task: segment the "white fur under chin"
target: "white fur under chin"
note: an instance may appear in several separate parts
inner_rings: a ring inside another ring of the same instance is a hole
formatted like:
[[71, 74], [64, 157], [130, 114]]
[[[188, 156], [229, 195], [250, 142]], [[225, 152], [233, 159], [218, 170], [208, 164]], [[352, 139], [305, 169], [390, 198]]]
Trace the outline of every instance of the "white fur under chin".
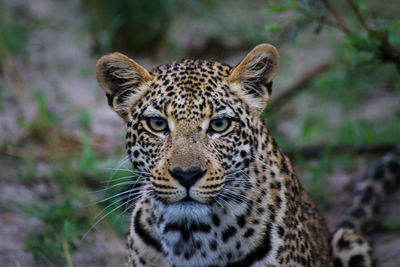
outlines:
[[187, 220], [191, 220], [195, 222], [204, 222], [205, 218], [209, 218], [211, 210], [211, 207], [205, 204], [200, 203], [192, 201], [186, 202], [180, 202], [171, 204], [164, 206], [163, 211], [164, 216], [165, 220], [170, 222], [179, 221], [186, 219]]

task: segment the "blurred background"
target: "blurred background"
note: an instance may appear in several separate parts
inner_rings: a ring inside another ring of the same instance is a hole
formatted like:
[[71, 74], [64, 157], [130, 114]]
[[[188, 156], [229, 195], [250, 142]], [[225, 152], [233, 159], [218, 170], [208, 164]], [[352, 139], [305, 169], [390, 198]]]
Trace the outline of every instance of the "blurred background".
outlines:
[[[0, 266], [122, 266], [125, 259], [125, 237], [128, 232], [130, 207], [119, 193], [127, 189], [124, 178], [130, 174], [124, 151], [124, 124], [108, 107], [105, 98], [95, 79], [95, 63], [100, 56], [113, 51], [122, 51], [150, 70], [158, 65], [184, 57], [216, 60], [235, 65], [258, 43], [272, 43], [281, 53], [281, 68], [274, 82], [272, 99], [262, 117], [280, 145], [291, 157], [302, 181], [319, 205], [332, 229], [343, 212], [354, 181], [375, 160], [400, 143], [400, 7], [398, 0], [281, 0], [277, 1], [259, 0], [236, 1], [222, 0], [71, 0], [67, 1], [37, 0], [1, 0], [0, 8]], [[400, 266], [400, 226], [400, 194], [396, 193], [384, 208], [381, 228], [372, 236], [379, 266]]]

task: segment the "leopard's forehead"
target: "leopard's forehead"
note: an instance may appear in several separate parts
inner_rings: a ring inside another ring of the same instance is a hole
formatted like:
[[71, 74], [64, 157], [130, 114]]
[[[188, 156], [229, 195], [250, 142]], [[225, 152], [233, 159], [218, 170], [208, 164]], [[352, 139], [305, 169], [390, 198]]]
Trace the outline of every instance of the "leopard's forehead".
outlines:
[[216, 62], [205, 60], [200, 60], [182, 59], [184, 60], [171, 62], [171, 63], [159, 66], [151, 72], [157, 83], [161, 83], [162, 87], [168, 88], [169, 90], [180, 89], [182, 93], [188, 92], [191, 93], [195, 93], [200, 90], [205, 89], [207, 86], [215, 88], [221, 81], [229, 75], [231, 71], [231, 67], [228, 65]]
[[201, 115], [192, 111], [196, 110], [201, 113], [205, 106], [216, 108], [220, 105], [218, 100], [229, 94], [226, 79], [231, 72], [232, 68], [228, 65], [216, 62], [205, 60], [198, 60], [184, 59], [180, 61], [175, 61], [158, 67], [151, 71], [151, 75], [153, 76], [153, 80], [150, 85], [152, 91], [151, 95], [153, 107], [164, 113], [168, 113], [166, 109], [170, 108], [173, 116], [177, 118], [184, 118], [186, 115], [191, 117]]

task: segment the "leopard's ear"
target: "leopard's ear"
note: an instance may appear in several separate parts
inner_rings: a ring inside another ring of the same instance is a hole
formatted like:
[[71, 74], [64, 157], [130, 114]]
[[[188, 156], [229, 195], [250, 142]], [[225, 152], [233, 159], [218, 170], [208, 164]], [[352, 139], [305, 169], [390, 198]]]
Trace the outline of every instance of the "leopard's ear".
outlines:
[[105, 92], [108, 100], [108, 103], [112, 109], [118, 113], [124, 120], [127, 120], [127, 114], [132, 106], [141, 95], [147, 91], [146, 83], [152, 79], [152, 77], [146, 69], [137, 63], [121, 53], [116, 52], [104, 56], [97, 61], [96, 68], [96, 77], [99, 84]]
[[272, 81], [278, 71], [280, 61], [280, 57], [278, 51], [274, 46], [267, 44], [262, 44], [255, 47], [233, 70], [227, 80], [231, 83], [231, 88], [244, 98], [255, 111], [260, 112], [263, 110], [270, 97], [272, 85]]

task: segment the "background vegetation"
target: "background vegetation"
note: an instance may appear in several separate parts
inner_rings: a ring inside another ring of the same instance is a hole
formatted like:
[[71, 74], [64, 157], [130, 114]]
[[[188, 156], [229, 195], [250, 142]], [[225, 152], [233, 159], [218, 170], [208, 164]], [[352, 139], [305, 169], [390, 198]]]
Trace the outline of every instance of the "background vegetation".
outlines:
[[[320, 0], [242, 1], [214, 0], [188, 1], [180, 0], [124, 1], [90, 0], [54, 1], [47, 0], [21, 1], [6, 0], [0, 6], [0, 266], [121, 266], [124, 259], [124, 239], [128, 230], [129, 205], [123, 203], [131, 197], [120, 193], [131, 185], [127, 179], [132, 173], [124, 153], [124, 131], [122, 123], [108, 108], [94, 77], [94, 64], [101, 55], [113, 51], [123, 51], [148, 68], [182, 57], [192, 57], [219, 60], [235, 65], [256, 44], [266, 42], [276, 45], [281, 53], [281, 70], [274, 83], [273, 97], [262, 117], [279, 143], [295, 162], [302, 181], [321, 206], [332, 226], [343, 210], [349, 190], [355, 178], [366, 169], [368, 164], [400, 142], [400, 7], [396, 0], [348, 0], [336, 1]], [[400, 244], [399, 217], [391, 216], [385, 222], [386, 230], [374, 237], [377, 241], [390, 238], [389, 247], [377, 246], [382, 266], [397, 266], [400, 260], [393, 251]]]

